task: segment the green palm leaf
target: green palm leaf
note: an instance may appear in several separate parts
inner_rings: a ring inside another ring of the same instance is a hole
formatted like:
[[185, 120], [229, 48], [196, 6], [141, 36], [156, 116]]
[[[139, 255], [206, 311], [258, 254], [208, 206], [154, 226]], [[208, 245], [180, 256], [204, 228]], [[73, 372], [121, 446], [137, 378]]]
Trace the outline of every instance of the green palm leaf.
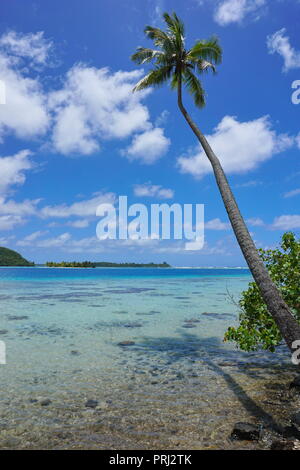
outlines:
[[164, 83], [170, 78], [172, 71], [172, 66], [163, 66], [152, 70], [144, 77], [140, 80], [134, 88], [133, 91], [138, 91], [142, 90], [151, 86], [160, 86]]
[[167, 25], [170, 32], [171, 33], [175, 36], [180, 35], [183, 39], [185, 31], [185, 30], [183, 22], [178, 18], [175, 12], [174, 12], [171, 17], [166, 11], [163, 15], [163, 17]]
[[201, 107], [200, 108], [205, 106], [205, 93], [200, 81], [198, 79], [189, 69], [186, 69], [183, 75], [183, 81], [185, 84], [188, 91], [192, 96], [197, 107]]
[[197, 58], [199, 59], [206, 60], [215, 64], [221, 63], [222, 57], [222, 50], [220, 46], [216, 37], [210, 38], [212, 39], [206, 40], [198, 41], [190, 50], [187, 55], [188, 59], [192, 60]]
[[146, 26], [145, 30], [144, 31], [146, 36], [154, 42], [155, 46], [159, 47], [166, 52], [172, 53], [173, 51], [175, 54], [176, 50], [175, 44], [173, 38], [163, 31], [161, 29], [149, 26]]
[[131, 56], [131, 60], [135, 62], [140, 65], [145, 63], [150, 62], [155, 59], [159, 60], [162, 55], [163, 57], [164, 53], [163, 52], [158, 50], [154, 50], [147, 48], [139, 47], [136, 53], [135, 53]]
[[138, 83], [134, 88], [134, 91], [142, 90], [151, 86], [159, 86], [170, 80], [172, 89], [177, 89], [181, 88], [181, 82], [185, 85], [189, 93], [193, 95], [195, 104], [199, 107], [205, 106], [205, 93], [201, 83], [195, 74], [202, 74], [209, 71], [216, 72], [215, 65], [221, 63], [222, 51], [217, 38], [213, 37], [207, 40], [197, 41], [195, 45], [188, 51], [185, 49], [184, 36], [185, 31], [183, 22], [178, 17], [175, 13], [169, 14], [164, 12], [163, 17], [167, 27], [165, 31], [155, 27], [149, 26], [145, 27], [145, 33], [147, 37], [153, 41], [157, 49], [139, 47], [135, 53], [131, 57], [133, 61], [140, 65], [151, 62], [154, 62], [154, 68], [143, 78]]
[[214, 64], [208, 61], [200, 59], [198, 59], [190, 61], [197, 70], [199, 74], [210, 71], [210, 70], [214, 73], [216, 73], [216, 69]]

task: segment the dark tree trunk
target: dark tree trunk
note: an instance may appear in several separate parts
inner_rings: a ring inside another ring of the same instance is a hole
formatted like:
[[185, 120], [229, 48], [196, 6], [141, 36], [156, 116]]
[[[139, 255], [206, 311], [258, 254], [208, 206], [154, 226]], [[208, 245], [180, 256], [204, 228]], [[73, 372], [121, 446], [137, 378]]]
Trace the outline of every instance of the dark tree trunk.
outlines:
[[219, 160], [213, 151], [205, 137], [191, 118], [182, 103], [182, 97], [181, 80], [179, 77], [178, 84], [178, 105], [184, 117], [195, 134], [212, 166], [216, 181], [219, 189], [230, 221], [237, 240], [251, 272], [269, 312], [272, 316], [289, 348], [292, 350], [292, 343], [296, 340], [300, 340], [300, 326], [295, 319], [290, 309], [283, 299], [279, 291], [272, 281], [267, 269], [260, 257], [242, 216]]

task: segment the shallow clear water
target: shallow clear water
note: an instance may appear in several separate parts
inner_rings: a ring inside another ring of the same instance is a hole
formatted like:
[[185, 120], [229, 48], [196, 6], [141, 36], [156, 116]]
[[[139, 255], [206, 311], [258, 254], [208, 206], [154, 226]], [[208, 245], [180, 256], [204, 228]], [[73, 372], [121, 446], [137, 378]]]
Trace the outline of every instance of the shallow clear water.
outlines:
[[[223, 343], [222, 339], [227, 327], [236, 324], [238, 311], [234, 302], [251, 279], [248, 270], [162, 269], [122, 269], [0, 268], [0, 339], [5, 341], [7, 350], [7, 365], [0, 365], [1, 382], [0, 403], [0, 447], [5, 448], [161, 448], [171, 447], [190, 448], [223, 447], [227, 445], [228, 430], [237, 417], [251, 415], [251, 401], [245, 406], [244, 386], [253, 397], [259, 399], [265, 379], [274, 376], [275, 366], [288, 361], [284, 353], [273, 355], [264, 353], [246, 354], [236, 351], [233, 345]], [[84, 406], [87, 399], [99, 401], [96, 409]], [[132, 345], [120, 346], [121, 341], [133, 341]], [[48, 405], [41, 405], [43, 399], [52, 400]]]

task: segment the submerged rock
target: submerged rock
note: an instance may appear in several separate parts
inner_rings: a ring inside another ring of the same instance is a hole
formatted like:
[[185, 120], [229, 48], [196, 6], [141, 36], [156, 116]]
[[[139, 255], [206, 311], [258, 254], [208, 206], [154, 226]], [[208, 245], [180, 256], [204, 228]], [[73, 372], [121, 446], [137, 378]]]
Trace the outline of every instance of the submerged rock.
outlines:
[[294, 413], [291, 417], [291, 421], [293, 425], [297, 427], [298, 431], [300, 428], [300, 412], [296, 412], [298, 413]]
[[289, 389], [295, 391], [300, 392], [300, 375], [299, 375], [297, 376], [296, 376], [290, 384]]
[[273, 441], [270, 448], [272, 450], [298, 450], [299, 448], [299, 443], [300, 441], [288, 440], [275, 440], [277, 441]]
[[102, 401], [98, 403], [96, 407], [97, 410], [107, 410], [105, 409], [109, 408], [109, 403], [106, 401]]
[[0, 331], [0, 335], [3, 335], [8, 333], [8, 330], [3, 329], [1, 330]]
[[287, 427], [286, 430], [286, 434], [290, 433], [290, 436], [297, 437], [295, 438], [300, 439], [300, 412], [296, 412], [298, 413], [294, 413], [291, 417], [291, 426]]
[[10, 437], [3, 442], [3, 447], [6, 448], [14, 448], [20, 445], [20, 439], [16, 437]]
[[120, 346], [130, 346], [135, 344], [135, 342], [134, 341], [126, 340], [127, 341], [122, 341], [117, 344]]
[[218, 366], [223, 367], [231, 367], [236, 365], [237, 364], [233, 362], [223, 361], [221, 362], [220, 363], [219, 361]]
[[112, 322], [99, 321], [94, 324], [94, 326], [89, 328], [90, 329], [100, 329], [100, 330], [104, 328], [139, 328], [143, 326], [143, 323], [136, 321], [110, 321]]
[[26, 315], [19, 315], [21, 316], [15, 315], [9, 315], [8, 314], [7, 319], [11, 321], [16, 320], [24, 320], [30, 318]]
[[43, 399], [40, 401], [40, 405], [43, 406], [47, 406], [52, 403], [50, 399]]
[[139, 328], [143, 326], [143, 324], [138, 322], [128, 322], [123, 324], [123, 326], [126, 328]]
[[153, 310], [152, 310], [148, 312], [137, 312], [136, 315], [141, 316], [148, 316], [153, 315], [157, 313], [161, 313], [160, 312]]
[[77, 350], [72, 350], [71, 349], [70, 354], [75, 356], [76, 355], [80, 355], [80, 352]]
[[249, 423], [240, 422], [236, 423], [231, 434], [231, 438], [233, 439], [240, 440], [249, 440], [251, 441], [255, 440], [259, 440], [261, 432], [260, 426], [251, 424]]
[[98, 402], [97, 400], [89, 399], [88, 399], [85, 404], [85, 407], [90, 408], [96, 408], [98, 406]]

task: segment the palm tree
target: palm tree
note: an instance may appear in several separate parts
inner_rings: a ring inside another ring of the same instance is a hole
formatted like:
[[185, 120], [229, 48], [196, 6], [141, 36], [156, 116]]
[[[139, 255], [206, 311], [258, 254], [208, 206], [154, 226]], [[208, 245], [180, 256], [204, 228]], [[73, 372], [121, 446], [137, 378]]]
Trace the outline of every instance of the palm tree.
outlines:
[[222, 56], [222, 51], [217, 38], [213, 37], [207, 40], [197, 41], [191, 49], [187, 50], [185, 46], [185, 34], [184, 25], [174, 12], [171, 16], [164, 12], [163, 17], [166, 24], [166, 31], [148, 25], [144, 30], [146, 37], [154, 41], [155, 49], [139, 47], [136, 52], [131, 58], [134, 62], [140, 65], [152, 62], [155, 66], [137, 83], [133, 91], [141, 90], [153, 86], [160, 86], [170, 80], [172, 89], [177, 90], [178, 107], [199, 141], [206, 155], [212, 166], [216, 181], [237, 240], [255, 281], [259, 287], [262, 297], [288, 346], [293, 351], [292, 344], [295, 340], [300, 340], [300, 327], [294, 317], [292, 312], [282, 298], [278, 290], [272, 281], [266, 268], [259, 255], [242, 216], [221, 164], [208, 142], [185, 108], [182, 101], [182, 85], [184, 84], [194, 100], [195, 105], [201, 109], [205, 104], [205, 93], [196, 73], [201, 74], [210, 70], [215, 74], [215, 66], [221, 62]]

